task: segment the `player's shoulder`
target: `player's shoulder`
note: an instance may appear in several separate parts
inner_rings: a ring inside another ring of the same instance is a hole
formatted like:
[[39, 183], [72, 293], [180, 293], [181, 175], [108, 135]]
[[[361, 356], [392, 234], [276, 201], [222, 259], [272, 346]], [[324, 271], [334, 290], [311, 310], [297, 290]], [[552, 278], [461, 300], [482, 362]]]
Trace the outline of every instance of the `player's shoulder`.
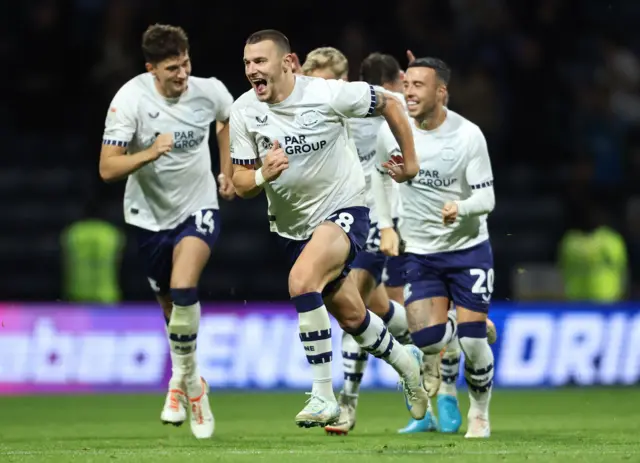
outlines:
[[228, 93], [228, 90], [226, 86], [222, 81], [215, 77], [205, 77], [189, 76], [189, 85], [197, 92], [203, 94], [207, 96], [215, 96], [216, 92], [223, 92]]
[[451, 120], [452, 128], [464, 136], [479, 137], [484, 137], [483, 133], [479, 126], [463, 116], [456, 112], [448, 109], [448, 116]]
[[133, 103], [135, 102], [152, 90], [153, 82], [153, 78], [151, 74], [147, 73], [143, 73], [135, 76], [122, 85], [116, 93], [114, 98]]
[[264, 109], [268, 107], [267, 103], [260, 102], [257, 98], [253, 89], [249, 89], [237, 98], [232, 105], [232, 111], [242, 111], [248, 108], [259, 108]]

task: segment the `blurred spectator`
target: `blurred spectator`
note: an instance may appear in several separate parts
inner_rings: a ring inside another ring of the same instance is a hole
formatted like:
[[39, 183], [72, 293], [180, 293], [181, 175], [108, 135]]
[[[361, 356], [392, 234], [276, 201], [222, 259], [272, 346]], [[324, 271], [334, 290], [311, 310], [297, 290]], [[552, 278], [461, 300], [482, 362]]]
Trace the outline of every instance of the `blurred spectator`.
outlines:
[[573, 225], [565, 234], [560, 242], [558, 263], [564, 282], [566, 299], [573, 301], [612, 302], [620, 301], [624, 298], [628, 280], [628, 259], [626, 245], [623, 236], [609, 225], [609, 218], [603, 207], [598, 204], [584, 201], [574, 209], [575, 216]]
[[64, 229], [61, 235], [61, 241], [63, 264], [63, 278], [64, 298], [69, 301], [113, 304], [121, 301], [121, 293], [119, 283], [120, 264], [125, 243], [124, 233], [117, 227], [104, 219], [105, 210], [100, 198], [95, 198], [87, 204], [83, 218], [74, 222]]

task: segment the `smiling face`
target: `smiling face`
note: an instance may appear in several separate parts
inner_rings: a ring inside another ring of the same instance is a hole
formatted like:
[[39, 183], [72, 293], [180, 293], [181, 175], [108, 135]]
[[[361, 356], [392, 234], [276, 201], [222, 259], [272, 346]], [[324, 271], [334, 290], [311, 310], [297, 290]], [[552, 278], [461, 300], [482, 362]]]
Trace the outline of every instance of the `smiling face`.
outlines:
[[158, 89], [163, 96], [170, 98], [176, 98], [186, 91], [188, 84], [188, 79], [191, 73], [191, 63], [188, 51], [177, 56], [167, 58], [155, 64], [147, 63], [147, 70], [155, 76]]
[[257, 43], [249, 44], [245, 45], [244, 56], [245, 73], [247, 78], [252, 85], [259, 101], [263, 102], [274, 103], [282, 92], [282, 87], [285, 82], [286, 74], [292, 70], [292, 57], [290, 53], [285, 53], [273, 40], [264, 40]]
[[445, 84], [438, 78], [434, 69], [427, 67], [410, 67], [406, 73], [404, 83], [404, 93], [409, 113], [411, 117], [420, 119], [432, 114], [435, 109], [439, 106], [443, 106], [447, 93]]

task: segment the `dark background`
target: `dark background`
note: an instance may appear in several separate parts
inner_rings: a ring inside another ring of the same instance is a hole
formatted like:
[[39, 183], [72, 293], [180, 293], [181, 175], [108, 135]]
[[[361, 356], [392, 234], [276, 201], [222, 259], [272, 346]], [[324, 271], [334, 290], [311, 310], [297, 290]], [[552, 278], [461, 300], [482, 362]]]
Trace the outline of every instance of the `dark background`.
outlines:
[[[514, 276], [533, 265], [553, 265], [563, 231], [596, 211], [626, 237], [632, 263], [631, 297], [638, 297], [638, 270], [640, 191], [640, 1], [636, 0], [510, 0], [399, 0], [377, 4], [356, 0], [245, 2], [120, 0], [37, 0], [16, 2], [6, 10], [0, 40], [4, 96], [0, 102], [0, 136], [3, 142], [0, 170], [0, 294], [4, 300], [53, 300], [61, 297], [60, 231], [68, 224], [83, 217], [90, 201], [93, 212], [103, 214], [124, 228], [121, 203], [124, 184], [104, 185], [99, 181], [97, 166], [104, 120], [110, 100], [121, 85], [145, 69], [140, 50], [141, 34], [150, 23], [161, 22], [184, 26], [190, 37], [194, 76], [218, 76], [236, 98], [249, 88], [243, 74], [242, 55], [245, 37], [261, 28], [277, 28], [287, 34], [301, 61], [312, 48], [329, 45], [341, 49], [350, 60], [354, 81], [361, 59], [374, 50], [394, 54], [404, 66], [407, 47], [418, 56], [432, 55], [445, 59], [453, 69], [450, 107], [479, 125], [487, 136], [496, 182], [497, 206], [489, 221], [496, 262], [496, 299], [511, 298]], [[221, 238], [200, 286], [202, 299], [287, 300], [286, 270], [268, 231], [265, 198], [221, 203], [223, 226]], [[152, 294], [137, 261], [133, 239], [128, 240], [120, 279], [126, 300], [150, 299]]]

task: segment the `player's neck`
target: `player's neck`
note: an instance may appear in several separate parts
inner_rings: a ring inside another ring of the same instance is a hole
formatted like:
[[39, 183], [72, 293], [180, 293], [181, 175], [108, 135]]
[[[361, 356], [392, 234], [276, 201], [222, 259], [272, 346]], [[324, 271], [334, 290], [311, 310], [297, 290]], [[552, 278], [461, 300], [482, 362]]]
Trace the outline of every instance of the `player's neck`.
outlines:
[[429, 131], [434, 130], [441, 126], [444, 122], [446, 118], [447, 113], [443, 106], [439, 106], [434, 109], [434, 111], [428, 114], [421, 118], [415, 118], [415, 123], [418, 128], [422, 130]]
[[286, 100], [290, 96], [293, 91], [295, 87], [295, 83], [296, 79], [294, 73], [287, 73], [284, 77], [282, 84], [279, 89], [275, 92], [273, 98], [268, 101], [269, 104], [277, 104], [282, 102]]
[[186, 91], [186, 88], [184, 91], [174, 95], [175, 94], [168, 94], [165, 89], [161, 86], [159, 81], [156, 79], [154, 79], [154, 85], [158, 94], [167, 100], [174, 101], [179, 99]]

